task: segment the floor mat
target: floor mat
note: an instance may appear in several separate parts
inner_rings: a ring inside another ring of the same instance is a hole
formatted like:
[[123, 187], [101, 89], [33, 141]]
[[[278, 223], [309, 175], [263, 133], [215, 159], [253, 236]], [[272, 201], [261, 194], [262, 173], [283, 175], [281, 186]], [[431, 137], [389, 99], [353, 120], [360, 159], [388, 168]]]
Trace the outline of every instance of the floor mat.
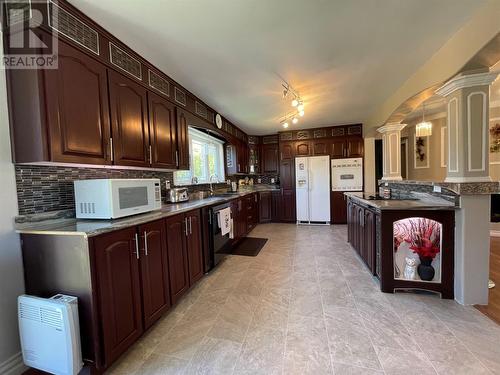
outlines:
[[263, 238], [247, 237], [241, 240], [241, 241], [231, 252], [232, 255], [251, 256], [256, 257], [269, 239]]

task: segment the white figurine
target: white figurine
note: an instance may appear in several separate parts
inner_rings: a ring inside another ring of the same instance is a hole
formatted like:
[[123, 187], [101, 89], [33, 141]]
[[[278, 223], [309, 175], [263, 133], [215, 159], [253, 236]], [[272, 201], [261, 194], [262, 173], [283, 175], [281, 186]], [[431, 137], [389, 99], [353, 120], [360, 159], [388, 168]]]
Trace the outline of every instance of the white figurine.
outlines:
[[404, 271], [404, 278], [408, 280], [416, 280], [417, 278], [417, 272], [416, 274], [417, 266], [417, 259], [415, 258], [406, 257], [405, 259], [406, 263]]

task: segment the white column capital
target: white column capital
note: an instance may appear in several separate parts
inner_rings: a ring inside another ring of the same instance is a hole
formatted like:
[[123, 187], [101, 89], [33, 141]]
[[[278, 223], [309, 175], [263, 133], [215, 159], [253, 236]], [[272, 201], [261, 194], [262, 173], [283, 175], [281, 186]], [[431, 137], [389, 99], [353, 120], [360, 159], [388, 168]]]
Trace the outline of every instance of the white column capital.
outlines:
[[447, 82], [442, 86], [435, 91], [437, 95], [445, 97], [449, 95], [457, 90], [464, 88], [479, 86], [489, 85], [495, 81], [499, 73], [497, 72], [482, 72], [484, 73], [465, 74], [461, 74], [456, 76]]
[[377, 128], [377, 131], [382, 134], [391, 132], [400, 131], [406, 127], [407, 125], [408, 124], [394, 123], [390, 123], [386, 124], [381, 127]]

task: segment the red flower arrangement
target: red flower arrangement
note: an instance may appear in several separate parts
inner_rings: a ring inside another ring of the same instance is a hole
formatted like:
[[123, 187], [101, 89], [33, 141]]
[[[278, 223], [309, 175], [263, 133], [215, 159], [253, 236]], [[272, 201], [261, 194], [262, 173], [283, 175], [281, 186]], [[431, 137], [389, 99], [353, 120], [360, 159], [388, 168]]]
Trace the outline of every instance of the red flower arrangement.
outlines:
[[423, 218], [413, 218], [409, 219], [405, 219], [394, 223], [395, 243], [404, 241], [410, 245], [409, 248], [418, 255], [421, 260], [433, 260], [440, 251], [440, 224], [434, 220]]

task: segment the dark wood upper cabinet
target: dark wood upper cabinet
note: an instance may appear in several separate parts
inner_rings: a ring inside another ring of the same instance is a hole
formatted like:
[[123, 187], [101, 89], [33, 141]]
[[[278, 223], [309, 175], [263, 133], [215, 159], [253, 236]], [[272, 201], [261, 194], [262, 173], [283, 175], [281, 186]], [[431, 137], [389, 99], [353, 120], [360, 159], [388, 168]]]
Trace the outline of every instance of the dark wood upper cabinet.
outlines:
[[280, 142], [279, 145], [280, 157], [280, 161], [287, 161], [294, 160], [295, 156], [295, 143], [291, 141], [290, 142], [286, 141], [288, 142]]
[[189, 147], [188, 126], [187, 117], [185, 111], [177, 107], [176, 116], [177, 114], [177, 164], [179, 169], [189, 170]]
[[134, 343], [143, 332], [139, 268], [139, 261], [137, 254], [136, 231], [134, 227], [112, 232], [97, 237], [93, 240], [100, 309], [103, 339], [103, 348], [106, 367], [121, 355], [128, 347]]
[[149, 136], [147, 98], [146, 89], [132, 80], [108, 69], [109, 88], [114, 158], [114, 163], [118, 165], [137, 166], [149, 166]]
[[176, 122], [175, 105], [156, 94], [148, 92], [149, 121], [149, 125], [151, 148], [151, 163], [152, 167], [159, 168], [176, 169], [177, 165], [176, 155], [177, 151], [176, 128]]
[[189, 284], [192, 285], [197, 281], [203, 277], [204, 270], [203, 263], [203, 259], [201, 229], [201, 218], [199, 209], [185, 214], [188, 221], [189, 232], [187, 238], [186, 247], [188, 256], [189, 274]]
[[139, 234], [141, 254], [140, 256], [141, 274], [143, 305], [143, 312], [145, 329], [149, 328], [154, 322], [158, 320], [167, 309], [171, 306], [170, 295], [170, 286], [167, 253], [167, 242], [165, 225], [163, 220], [159, 220], [139, 226], [138, 230]]
[[312, 148], [312, 154], [313, 156], [322, 155], [330, 155], [331, 150], [331, 140], [329, 139], [320, 139], [312, 141], [311, 140]]
[[51, 161], [59, 162], [101, 164], [110, 164], [109, 145], [110, 134], [107, 80], [105, 66], [84, 54], [64, 43], [59, 43], [58, 68], [54, 69], [44, 70], [48, 123], [49, 127]]
[[364, 157], [363, 156], [364, 144], [364, 140], [362, 137], [358, 136], [350, 136], [346, 138], [347, 157], [354, 158]]
[[249, 171], [248, 163], [249, 161], [249, 149], [247, 145], [242, 142], [238, 145], [237, 150], [237, 172], [240, 173], [248, 173]]
[[264, 144], [261, 149], [262, 149], [261, 167], [262, 173], [278, 173], [279, 159], [279, 144]]
[[331, 157], [334, 158], [345, 158], [346, 156], [346, 145], [345, 138], [341, 137], [343, 138], [335, 138], [332, 140], [331, 149]]
[[295, 145], [295, 156], [309, 156], [312, 154], [311, 150], [311, 146], [310, 142], [306, 141], [297, 141]]
[[186, 251], [186, 240], [188, 228], [184, 215], [183, 214], [166, 218], [166, 225], [168, 259], [170, 282], [170, 288], [172, 303], [176, 303], [180, 298], [189, 288], [188, 263], [188, 259]]

